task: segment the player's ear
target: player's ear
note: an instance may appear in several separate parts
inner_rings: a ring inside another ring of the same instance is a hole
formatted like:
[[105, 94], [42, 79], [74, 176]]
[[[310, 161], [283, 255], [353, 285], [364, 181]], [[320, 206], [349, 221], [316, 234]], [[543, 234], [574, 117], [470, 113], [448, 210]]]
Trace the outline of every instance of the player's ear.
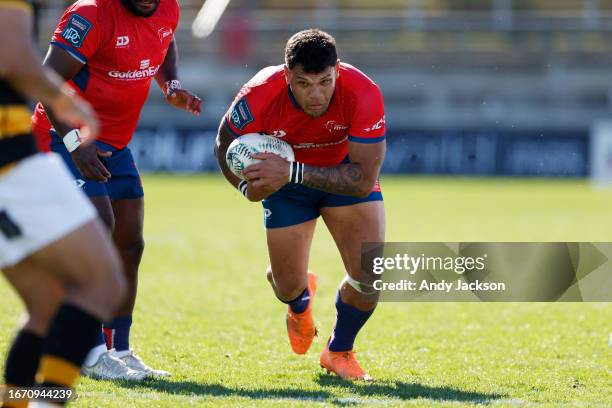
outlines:
[[338, 59], [335, 65], [335, 73], [336, 79], [339, 77], [340, 73], [340, 59]]
[[284, 65], [284, 74], [287, 84], [290, 84], [291, 78], [291, 71], [287, 65]]

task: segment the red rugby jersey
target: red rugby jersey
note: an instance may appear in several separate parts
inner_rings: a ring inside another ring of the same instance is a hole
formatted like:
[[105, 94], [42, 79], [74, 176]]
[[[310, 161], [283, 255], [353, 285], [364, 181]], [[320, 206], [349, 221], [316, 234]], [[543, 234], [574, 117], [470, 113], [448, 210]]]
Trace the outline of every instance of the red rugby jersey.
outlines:
[[272, 135], [286, 141], [293, 147], [297, 161], [321, 167], [338, 165], [348, 155], [348, 141], [367, 143], [382, 142], [385, 138], [385, 119], [383, 97], [377, 85], [363, 73], [349, 64], [341, 63], [339, 76], [331, 102], [325, 114], [317, 118], [309, 116], [298, 106], [285, 79], [283, 65], [267, 67], [254, 76], [239, 92], [225, 117], [226, 127], [236, 136], [259, 132]]
[[[84, 64], [82, 70], [68, 83], [93, 106], [101, 122], [101, 132], [98, 140], [122, 149], [129, 143], [136, 128], [141, 110], [147, 98], [151, 82], [163, 62], [179, 21], [179, 6], [177, 0], [162, 0], [154, 14], [149, 17], [138, 17], [126, 9], [119, 0], [79, 0], [68, 8], [63, 15], [57, 28], [52, 37], [51, 45], [62, 48]], [[48, 146], [50, 124], [42, 106], [38, 103], [33, 118], [36, 134], [42, 147]]]

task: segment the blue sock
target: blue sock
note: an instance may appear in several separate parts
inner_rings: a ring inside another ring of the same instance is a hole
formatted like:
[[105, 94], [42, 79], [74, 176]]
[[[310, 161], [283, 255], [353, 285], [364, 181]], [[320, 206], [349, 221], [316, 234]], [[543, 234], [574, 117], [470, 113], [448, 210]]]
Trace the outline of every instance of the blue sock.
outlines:
[[309, 303], [310, 297], [309, 289], [307, 287], [297, 298], [292, 301], [288, 302], [289, 305], [293, 313], [299, 314], [304, 312], [307, 308]]
[[117, 351], [125, 351], [129, 350], [129, 341], [130, 329], [132, 322], [132, 316], [126, 316], [124, 317], [117, 317], [112, 320], [110, 324], [105, 326], [106, 339], [108, 348], [113, 348]]
[[349, 351], [353, 349], [353, 344], [359, 331], [363, 326], [372, 314], [374, 310], [366, 311], [362, 311], [342, 301], [338, 291], [336, 302], [337, 316], [331, 339], [329, 343], [329, 349], [334, 352]]
[[95, 347], [102, 345], [104, 345], [106, 342], [105, 334], [102, 327], [100, 329], [100, 333], [98, 337], [94, 346]]

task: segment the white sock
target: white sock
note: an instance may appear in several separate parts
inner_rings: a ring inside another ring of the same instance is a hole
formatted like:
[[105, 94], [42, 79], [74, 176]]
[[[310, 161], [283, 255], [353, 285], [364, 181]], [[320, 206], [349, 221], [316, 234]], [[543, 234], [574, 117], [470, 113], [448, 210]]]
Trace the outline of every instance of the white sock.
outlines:
[[98, 360], [100, 356], [106, 352], [107, 352], [107, 349], [106, 344], [100, 344], [90, 350], [85, 360], [84, 365], [84, 366], [89, 367], [93, 366]]
[[118, 358], [122, 358], [126, 356], [131, 354], [131, 350], [117, 351], [114, 349], [113, 348], [111, 355]]

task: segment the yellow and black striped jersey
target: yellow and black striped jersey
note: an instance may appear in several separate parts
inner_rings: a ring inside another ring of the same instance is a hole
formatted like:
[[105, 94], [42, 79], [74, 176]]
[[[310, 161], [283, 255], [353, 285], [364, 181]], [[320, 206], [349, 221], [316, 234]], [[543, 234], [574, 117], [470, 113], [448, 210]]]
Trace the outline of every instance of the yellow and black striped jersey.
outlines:
[[[19, 160], [32, 154], [36, 151], [34, 139], [31, 134], [31, 114], [28, 107], [26, 98], [21, 95], [5, 80], [0, 77], [0, 166]], [[31, 6], [29, 2], [24, 0], [0, 0], [0, 9], [7, 7], [16, 7], [23, 8], [31, 13]]]

